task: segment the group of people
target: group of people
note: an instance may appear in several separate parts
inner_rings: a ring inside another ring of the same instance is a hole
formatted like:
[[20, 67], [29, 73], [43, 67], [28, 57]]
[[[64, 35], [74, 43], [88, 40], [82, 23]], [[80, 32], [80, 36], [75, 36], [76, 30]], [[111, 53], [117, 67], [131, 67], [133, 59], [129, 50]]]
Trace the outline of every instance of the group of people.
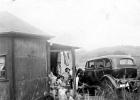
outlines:
[[73, 100], [72, 94], [73, 96], [72, 91], [72, 75], [69, 68], [66, 68], [64, 73], [61, 74], [63, 75], [58, 75], [57, 77], [51, 72], [49, 76], [50, 80], [50, 85], [51, 89], [50, 87], [51, 93], [52, 95], [53, 93], [53, 97], [56, 99], [61, 100]]

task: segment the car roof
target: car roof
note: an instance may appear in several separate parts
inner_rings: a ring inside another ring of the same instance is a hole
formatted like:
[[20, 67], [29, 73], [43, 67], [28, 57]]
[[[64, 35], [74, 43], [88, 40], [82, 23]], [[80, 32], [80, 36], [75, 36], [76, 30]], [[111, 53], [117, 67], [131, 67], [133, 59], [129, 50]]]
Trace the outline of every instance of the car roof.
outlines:
[[129, 58], [134, 59], [132, 56], [128, 55], [104, 55], [106, 56], [102, 56], [91, 58], [93, 59], [87, 60], [90, 61], [100, 59], [106, 58], [110, 59], [119, 58]]

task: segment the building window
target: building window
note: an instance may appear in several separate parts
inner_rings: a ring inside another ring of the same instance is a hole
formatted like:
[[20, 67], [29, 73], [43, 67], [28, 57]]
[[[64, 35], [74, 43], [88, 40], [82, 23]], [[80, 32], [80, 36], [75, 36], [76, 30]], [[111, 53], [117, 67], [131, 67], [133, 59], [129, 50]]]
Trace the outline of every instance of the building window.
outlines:
[[3, 78], [5, 79], [6, 77], [6, 73], [5, 62], [6, 56], [4, 55], [2, 56], [0, 56], [0, 79], [4, 79]]

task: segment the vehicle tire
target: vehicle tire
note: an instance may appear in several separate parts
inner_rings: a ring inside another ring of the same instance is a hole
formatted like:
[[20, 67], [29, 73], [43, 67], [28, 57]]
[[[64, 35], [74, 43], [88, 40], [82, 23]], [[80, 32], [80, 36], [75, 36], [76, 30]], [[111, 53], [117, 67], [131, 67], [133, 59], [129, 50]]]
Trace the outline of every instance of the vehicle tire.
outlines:
[[115, 88], [110, 81], [111, 80], [105, 79], [102, 81], [102, 95], [105, 99], [110, 100], [118, 100], [117, 90]]
[[88, 93], [88, 89], [83, 87], [84, 88], [78, 88], [77, 93], [82, 95], [83, 97], [83, 95]]
[[138, 100], [134, 98], [136, 97], [134, 96], [135, 94], [130, 92], [125, 89], [123, 89], [122, 92], [123, 100]]
[[139, 86], [136, 93], [134, 93], [134, 100], [140, 100], [140, 86]]
[[95, 96], [102, 96], [103, 92], [102, 93], [102, 88], [100, 86], [96, 88], [95, 91]]

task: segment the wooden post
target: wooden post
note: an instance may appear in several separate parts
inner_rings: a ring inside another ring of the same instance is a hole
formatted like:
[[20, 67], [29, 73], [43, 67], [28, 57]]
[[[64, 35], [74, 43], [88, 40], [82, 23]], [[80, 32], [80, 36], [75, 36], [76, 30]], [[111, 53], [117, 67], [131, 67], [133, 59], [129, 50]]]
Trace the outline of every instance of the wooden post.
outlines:
[[12, 43], [11, 42], [12, 54], [12, 79], [13, 77], [12, 82], [12, 98], [10, 99], [15, 100], [16, 98], [15, 93], [16, 95], [16, 89], [15, 85], [16, 85], [15, 72], [15, 46], [14, 39], [16, 38], [12, 37], [11, 39]]
[[46, 79], [47, 83], [46, 81], [47, 89], [47, 93], [51, 92], [50, 91], [49, 77], [50, 71], [50, 51], [51, 53], [50, 47], [50, 43], [48, 42], [46, 42], [46, 66], [47, 80]]
[[73, 95], [75, 99], [76, 96], [76, 70], [75, 66], [76, 68], [75, 59], [75, 49], [73, 49], [71, 50], [72, 54], [72, 64], [73, 76]]

